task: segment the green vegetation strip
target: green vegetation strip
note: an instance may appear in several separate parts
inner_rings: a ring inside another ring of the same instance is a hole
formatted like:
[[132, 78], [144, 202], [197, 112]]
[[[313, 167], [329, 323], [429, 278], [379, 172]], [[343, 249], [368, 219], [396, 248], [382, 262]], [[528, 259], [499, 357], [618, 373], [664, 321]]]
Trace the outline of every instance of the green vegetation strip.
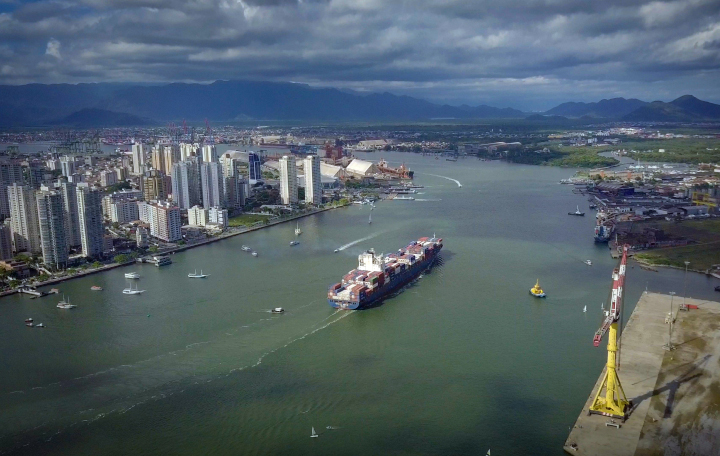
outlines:
[[248, 227], [253, 225], [259, 222], [264, 223], [270, 219], [270, 215], [248, 214], [243, 214], [238, 216], [230, 218], [227, 224], [231, 227], [235, 227], [244, 226]]

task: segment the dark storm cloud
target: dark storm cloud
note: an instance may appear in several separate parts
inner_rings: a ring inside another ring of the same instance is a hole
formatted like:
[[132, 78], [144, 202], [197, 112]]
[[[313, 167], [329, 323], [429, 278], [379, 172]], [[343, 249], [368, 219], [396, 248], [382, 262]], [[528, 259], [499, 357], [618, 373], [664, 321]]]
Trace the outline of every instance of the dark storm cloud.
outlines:
[[720, 102], [720, 2], [713, 0], [683, 0], [671, 1], [613, 0], [592, 3], [584, 0], [141, 0], [42, 0], [28, 3], [4, 2], [0, 11], [0, 83], [114, 81], [211, 81], [217, 79], [253, 79], [288, 80], [367, 91], [388, 91], [455, 103], [492, 103], [527, 108], [544, 108], [555, 102], [617, 96], [667, 99], [688, 92]]

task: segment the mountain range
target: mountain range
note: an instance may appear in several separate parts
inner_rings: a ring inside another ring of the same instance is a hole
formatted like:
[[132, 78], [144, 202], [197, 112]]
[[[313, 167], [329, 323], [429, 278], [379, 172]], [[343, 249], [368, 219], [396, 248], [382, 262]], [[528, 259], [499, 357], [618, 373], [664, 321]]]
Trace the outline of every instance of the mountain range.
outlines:
[[667, 103], [659, 101], [647, 102], [636, 99], [614, 98], [592, 103], [572, 102], [561, 104], [541, 114], [531, 114], [510, 108], [498, 108], [485, 105], [473, 106], [464, 105], [458, 106], [442, 105], [416, 98], [385, 93], [360, 93], [330, 88], [316, 88], [305, 84], [255, 81], [216, 81], [210, 84], [184, 83], [156, 84], [105, 83], [85, 84], [32, 84], [17, 86], [0, 86], [0, 127], [43, 126], [65, 126], [83, 128], [155, 125], [185, 119], [190, 122], [211, 121], [312, 121], [335, 122], [370, 121], [428, 121], [446, 119], [526, 119], [531, 122], [553, 123], [574, 122], [589, 123], [606, 120], [620, 120], [638, 122], [684, 122], [720, 120], [720, 106], [686, 95]]

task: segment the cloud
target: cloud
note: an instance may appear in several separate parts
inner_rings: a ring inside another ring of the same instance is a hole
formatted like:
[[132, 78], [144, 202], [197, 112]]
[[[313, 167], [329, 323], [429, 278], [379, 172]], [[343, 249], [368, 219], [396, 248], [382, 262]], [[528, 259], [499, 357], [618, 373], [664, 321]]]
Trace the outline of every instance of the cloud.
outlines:
[[46, 48], [45, 54], [51, 56], [55, 57], [57, 59], [61, 61], [62, 57], [60, 53], [61, 43], [57, 39], [51, 38], [48, 42]]
[[0, 35], [5, 71], [0, 71], [0, 83], [127, 81], [210, 81], [218, 79], [255, 79], [305, 82], [319, 86], [335, 86], [364, 91], [389, 91], [451, 103], [493, 103], [527, 109], [542, 109], [559, 101], [592, 99], [613, 96], [654, 97], [666, 93], [668, 98], [689, 92], [720, 102], [720, 68], [720, 2], [713, 0], [607, 0], [599, 3], [582, 0], [296, 0], [36, 0], [0, 13]]

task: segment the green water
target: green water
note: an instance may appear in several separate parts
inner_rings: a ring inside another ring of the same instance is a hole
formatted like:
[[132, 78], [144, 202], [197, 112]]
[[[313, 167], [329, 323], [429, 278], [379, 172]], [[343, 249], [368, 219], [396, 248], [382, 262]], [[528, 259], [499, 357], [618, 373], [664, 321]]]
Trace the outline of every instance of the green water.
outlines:
[[[0, 299], [0, 454], [89, 455], [201, 454], [434, 455], [483, 454], [489, 447], [497, 455], [562, 454], [561, 447], [604, 363], [605, 351], [592, 346], [592, 337], [600, 323], [600, 303], [607, 300], [614, 263], [604, 247], [592, 243], [593, 217], [567, 217], [576, 205], [587, 208], [585, 198], [556, 183], [571, 174], [568, 170], [466, 160], [447, 162], [427, 157], [385, 153], [385, 158], [398, 163], [404, 159], [416, 172], [416, 182], [426, 186], [416, 198], [430, 201], [389, 201], [378, 204], [368, 226], [369, 206], [355, 206], [301, 219], [301, 245], [290, 248], [295, 223], [269, 228], [172, 256], [173, 265], [162, 268], [146, 265], [124, 268], [59, 285], [78, 307], [71, 311], [56, 310], [57, 297], [12, 296]], [[440, 264], [400, 295], [373, 310], [352, 312], [332, 310], [325, 301], [326, 288], [357, 264], [357, 255], [366, 248], [389, 252], [418, 237], [435, 233], [446, 241]], [[627, 316], [644, 289], [682, 294], [682, 271], [647, 272], [635, 267], [627, 272]], [[688, 278], [689, 296], [712, 299], [712, 282], [693, 273]], [[142, 296], [123, 296], [124, 272], [139, 271]], [[527, 292], [538, 277], [549, 296], [545, 301], [532, 298]], [[186, 274], [200, 268], [211, 276], [204, 280], [188, 279]], [[23, 319], [31, 316], [47, 329], [25, 328]], [[333, 249], [372, 235], [370, 239], [333, 254]], [[257, 259], [240, 250], [243, 243], [260, 252]], [[288, 312], [272, 316], [267, 310], [280, 305]], [[461, 186], [429, 173], [459, 179]], [[103, 286], [104, 292], [90, 292], [90, 285]], [[321, 437], [309, 439], [312, 425]]]

